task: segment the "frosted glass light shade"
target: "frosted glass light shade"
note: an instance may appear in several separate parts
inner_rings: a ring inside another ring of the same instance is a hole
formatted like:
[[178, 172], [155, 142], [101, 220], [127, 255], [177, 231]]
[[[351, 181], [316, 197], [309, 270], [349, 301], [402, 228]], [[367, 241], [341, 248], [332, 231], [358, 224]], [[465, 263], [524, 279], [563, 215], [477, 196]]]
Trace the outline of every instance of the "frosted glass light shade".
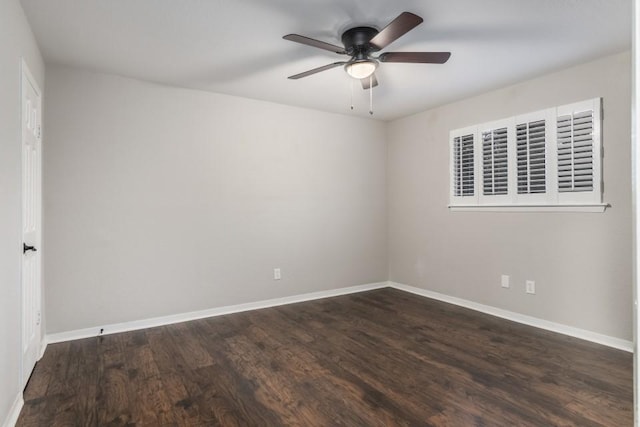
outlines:
[[352, 77], [356, 79], [361, 79], [366, 78], [372, 75], [375, 71], [378, 65], [377, 61], [373, 60], [362, 60], [347, 64], [345, 67], [346, 72]]

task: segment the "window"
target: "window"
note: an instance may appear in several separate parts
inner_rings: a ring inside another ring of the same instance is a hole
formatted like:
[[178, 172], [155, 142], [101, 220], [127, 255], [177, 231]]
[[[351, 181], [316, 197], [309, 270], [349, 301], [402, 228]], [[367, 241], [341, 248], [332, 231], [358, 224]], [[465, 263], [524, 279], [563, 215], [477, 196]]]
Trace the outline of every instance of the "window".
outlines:
[[508, 182], [507, 133], [507, 127], [503, 128], [497, 129], [482, 132], [483, 171], [483, 195], [487, 196], [492, 195], [503, 195], [508, 193]]
[[603, 211], [601, 188], [601, 98], [553, 108], [498, 121], [452, 131], [450, 135], [451, 151], [451, 187], [450, 208], [493, 208], [514, 210], [540, 208], [555, 210], [570, 210]]
[[479, 204], [499, 204], [508, 201], [511, 186], [513, 182], [513, 178], [509, 176], [509, 159], [512, 149], [508, 142], [512, 136], [513, 120], [502, 120], [485, 124], [477, 127], [480, 140], [480, 145], [479, 150], [482, 154], [480, 170], [481, 178], [481, 190], [478, 200]]
[[477, 203], [476, 181], [475, 152], [475, 129], [462, 129], [452, 132], [451, 168], [452, 198], [460, 203], [466, 199], [471, 203]]
[[457, 196], [474, 196], [474, 160], [473, 135], [466, 135], [464, 136], [455, 138], [455, 161], [456, 186], [455, 191]]
[[516, 125], [517, 181], [517, 190], [518, 194], [538, 194], [546, 192], [546, 172], [547, 168], [546, 161], [546, 120], [539, 120], [537, 121], [523, 123]]
[[[599, 198], [601, 191], [601, 150], [600, 131], [601, 123], [599, 103], [591, 102], [584, 102], [569, 106], [565, 106], [557, 108], [557, 166], [558, 198], [561, 203], [593, 203], [597, 194]], [[598, 202], [602, 201], [598, 198]]]

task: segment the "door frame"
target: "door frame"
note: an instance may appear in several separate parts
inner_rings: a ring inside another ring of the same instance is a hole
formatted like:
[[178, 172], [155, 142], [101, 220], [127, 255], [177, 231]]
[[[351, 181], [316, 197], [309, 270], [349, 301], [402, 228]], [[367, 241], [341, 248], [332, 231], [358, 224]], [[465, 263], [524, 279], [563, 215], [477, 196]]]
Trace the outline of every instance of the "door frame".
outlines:
[[[21, 217], [20, 250], [22, 250], [24, 239], [24, 189], [23, 185], [24, 173], [24, 147], [26, 135], [24, 125], [25, 116], [24, 103], [25, 93], [24, 89], [26, 84], [31, 85], [38, 96], [38, 116], [37, 120], [39, 127], [38, 144], [40, 144], [39, 155], [37, 166], [38, 170], [37, 175], [37, 227], [35, 242], [38, 251], [37, 255], [39, 259], [37, 263], [38, 273], [37, 295], [36, 299], [37, 303], [38, 322], [37, 333], [37, 352], [36, 361], [41, 358], [44, 350], [43, 345], [42, 321], [43, 293], [42, 261], [43, 257], [42, 232], [42, 160], [42, 103], [43, 93], [30, 70], [24, 57], [22, 56], [20, 70], [20, 128], [21, 136], [20, 140], [21, 158], [21, 178], [20, 182], [21, 202]], [[20, 313], [20, 387], [25, 388], [30, 374], [26, 374], [24, 351], [24, 332], [26, 321], [26, 314], [24, 310], [24, 295], [25, 291], [23, 278], [24, 270], [24, 256], [22, 254], [20, 268], [20, 296], [21, 300]]]
[[634, 395], [633, 399], [634, 407], [634, 426], [640, 426], [640, 357], [639, 353], [640, 339], [640, 315], [638, 311], [638, 301], [640, 294], [640, 116], [640, 0], [634, 0], [632, 18], [632, 68], [631, 119], [632, 185], [632, 255], [633, 278], [632, 282], [633, 294], [633, 371]]

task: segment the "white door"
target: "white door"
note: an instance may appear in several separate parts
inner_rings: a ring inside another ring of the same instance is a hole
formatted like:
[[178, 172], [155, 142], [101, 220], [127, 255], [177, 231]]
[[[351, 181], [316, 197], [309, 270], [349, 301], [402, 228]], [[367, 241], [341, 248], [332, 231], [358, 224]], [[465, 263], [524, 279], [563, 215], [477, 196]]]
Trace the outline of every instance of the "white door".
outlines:
[[22, 363], [21, 378], [23, 387], [27, 382], [38, 358], [40, 350], [41, 296], [41, 253], [40, 249], [41, 235], [41, 94], [24, 61], [22, 67], [22, 196], [23, 200], [22, 217], [23, 250], [22, 267]]

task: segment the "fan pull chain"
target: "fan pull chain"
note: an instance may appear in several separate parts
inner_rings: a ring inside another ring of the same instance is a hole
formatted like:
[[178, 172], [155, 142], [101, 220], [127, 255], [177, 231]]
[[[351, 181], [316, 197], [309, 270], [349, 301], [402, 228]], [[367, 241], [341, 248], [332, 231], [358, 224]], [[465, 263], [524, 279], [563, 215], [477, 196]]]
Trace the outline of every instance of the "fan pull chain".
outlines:
[[370, 77], [369, 75], [369, 97], [370, 105], [369, 114], [372, 115], [373, 115], [373, 73]]
[[354, 110], [353, 99], [353, 79], [349, 79], [350, 81], [350, 109], [353, 110]]

